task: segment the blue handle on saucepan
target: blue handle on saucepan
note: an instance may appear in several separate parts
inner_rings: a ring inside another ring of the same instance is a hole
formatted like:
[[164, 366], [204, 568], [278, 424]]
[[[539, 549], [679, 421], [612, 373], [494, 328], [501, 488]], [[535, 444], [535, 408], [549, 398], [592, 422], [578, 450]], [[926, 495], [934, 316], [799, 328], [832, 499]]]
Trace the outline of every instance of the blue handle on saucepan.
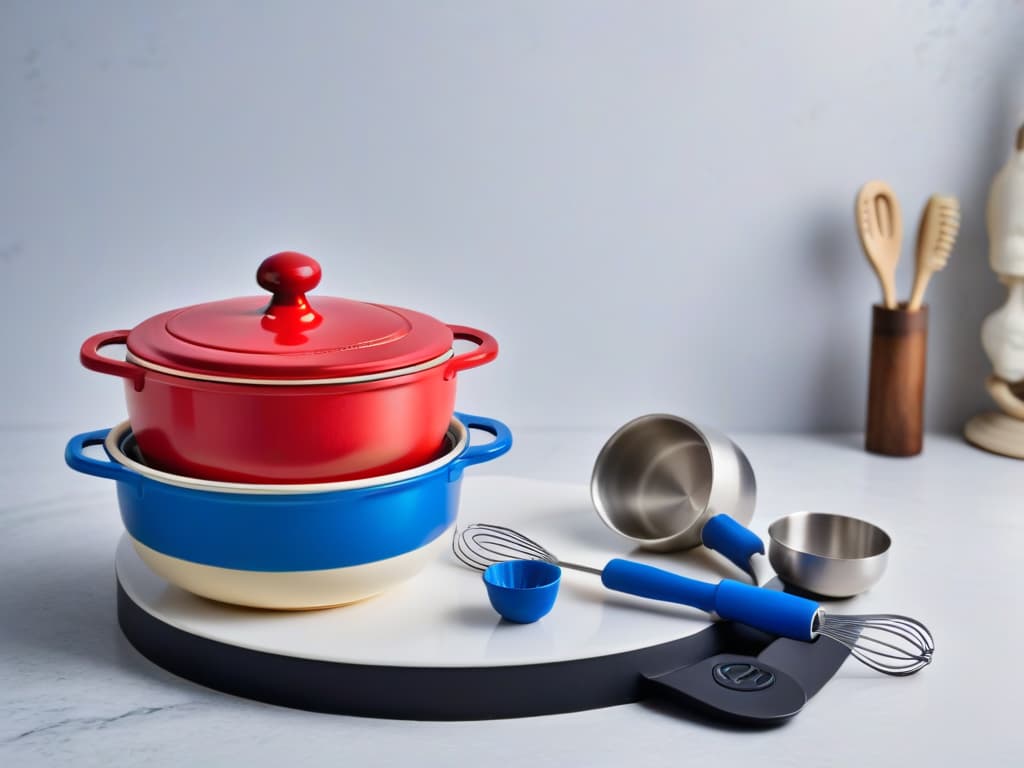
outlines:
[[482, 445], [472, 445], [453, 461], [449, 468], [449, 479], [454, 481], [460, 478], [465, 467], [492, 460], [508, 452], [512, 446], [512, 434], [509, 428], [501, 422], [493, 419], [456, 412], [455, 416], [469, 431], [474, 429], [486, 432], [494, 436], [494, 440]]
[[108, 457], [104, 460], [94, 458], [86, 455], [84, 449], [91, 446], [103, 444], [110, 430], [102, 429], [76, 435], [70, 439], [66, 446], [65, 453], [66, 464], [71, 468], [81, 473], [122, 482], [138, 483], [141, 479], [140, 475], [124, 467]]
[[726, 579], [716, 584], [700, 581], [654, 567], [622, 559], [614, 559], [608, 562], [601, 574], [602, 582], [609, 589], [652, 599], [682, 604], [718, 614], [722, 618], [743, 623], [769, 633], [799, 640], [813, 640], [813, 628], [819, 605], [811, 600]]
[[764, 545], [760, 537], [728, 515], [720, 514], [711, 518], [704, 524], [701, 534], [702, 544], [706, 547], [720, 553], [743, 570], [750, 571], [750, 558], [756, 554], [764, 554], [765, 550]]

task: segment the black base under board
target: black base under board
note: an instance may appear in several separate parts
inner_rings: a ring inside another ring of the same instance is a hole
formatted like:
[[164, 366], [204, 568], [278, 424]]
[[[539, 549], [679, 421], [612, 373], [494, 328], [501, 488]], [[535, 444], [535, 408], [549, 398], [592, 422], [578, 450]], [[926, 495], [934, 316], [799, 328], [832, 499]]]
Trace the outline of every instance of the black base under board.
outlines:
[[[462, 667], [408, 667], [349, 664], [292, 657], [237, 647], [192, 634], [167, 624], [137, 605], [118, 582], [117, 587], [118, 620], [124, 635], [140, 653], [164, 669], [201, 685], [258, 701], [318, 712], [414, 720], [476, 720], [555, 714], [623, 704], [654, 696], [669, 699], [725, 719], [761, 726], [783, 722], [800, 711], [804, 702], [829, 680], [848, 655], [844, 647], [823, 638], [809, 644], [774, 638], [732, 623], [713, 623], [700, 632], [666, 643], [632, 651], [598, 657], [527, 665]], [[746, 663], [764, 674], [737, 675]], [[745, 682], [752, 678], [763, 688], [752, 687]], [[729, 681], [729, 675], [744, 678], [738, 683]]]

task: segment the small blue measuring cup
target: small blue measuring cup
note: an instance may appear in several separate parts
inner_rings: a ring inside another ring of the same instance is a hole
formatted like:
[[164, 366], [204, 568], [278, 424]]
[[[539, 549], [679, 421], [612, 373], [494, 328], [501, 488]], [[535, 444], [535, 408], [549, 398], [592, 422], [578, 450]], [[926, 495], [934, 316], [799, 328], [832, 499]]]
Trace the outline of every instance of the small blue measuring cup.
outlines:
[[489, 566], [483, 573], [483, 578], [492, 607], [506, 620], [517, 623], [533, 623], [549, 613], [554, 605], [560, 585], [561, 570], [557, 565], [539, 560], [511, 560]]

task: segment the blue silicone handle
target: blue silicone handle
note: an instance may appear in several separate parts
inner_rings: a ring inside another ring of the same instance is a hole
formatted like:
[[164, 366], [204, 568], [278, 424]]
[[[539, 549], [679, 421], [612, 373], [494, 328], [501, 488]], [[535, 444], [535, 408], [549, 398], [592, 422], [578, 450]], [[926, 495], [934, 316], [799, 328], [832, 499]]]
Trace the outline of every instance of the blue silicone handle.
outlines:
[[601, 574], [603, 584], [609, 589], [652, 599], [692, 606], [708, 612], [715, 611], [715, 596], [717, 585], [685, 577], [662, 569], [619, 558], [608, 561]]
[[609, 589], [651, 599], [682, 604], [716, 614], [725, 619], [740, 622], [772, 634], [805, 641], [812, 640], [815, 618], [820, 606], [812, 600], [727, 579], [715, 584], [689, 578], [662, 569], [623, 559], [613, 559], [607, 563], [601, 575], [603, 584]]
[[717, 587], [715, 598], [715, 612], [723, 618], [743, 623], [769, 633], [798, 640], [812, 641], [815, 619], [820, 607], [816, 602], [802, 597], [726, 579], [721, 581]]
[[102, 429], [76, 435], [70, 439], [66, 446], [65, 453], [66, 464], [71, 468], [81, 473], [122, 482], [136, 483], [140, 481], [140, 475], [109, 459], [101, 460], [86, 455], [83, 450], [90, 446], [103, 444], [110, 430]]
[[494, 436], [494, 440], [481, 445], [471, 445], [457, 458], [451, 464], [449, 470], [449, 479], [454, 481], [460, 478], [465, 467], [495, 459], [507, 453], [512, 448], [512, 433], [506, 425], [498, 420], [455, 412], [455, 415], [469, 431], [474, 429], [486, 432]]
[[703, 545], [723, 555], [733, 563], [745, 571], [750, 571], [750, 558], [755, 554], [764, 554], [765, 550], [762, 540], [754, 533], [726, 514], [720, 514], [711, 518], [704, 524], [701, 535]]

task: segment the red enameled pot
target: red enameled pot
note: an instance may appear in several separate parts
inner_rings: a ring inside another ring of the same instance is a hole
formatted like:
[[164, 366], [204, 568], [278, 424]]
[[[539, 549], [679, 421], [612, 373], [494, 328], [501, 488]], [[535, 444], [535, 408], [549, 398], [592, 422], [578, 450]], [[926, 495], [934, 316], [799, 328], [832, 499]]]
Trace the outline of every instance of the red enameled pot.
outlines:
[[[320, 264], [303, 254], [283, 252], [264, 260], [257, 273], [257, 281], [274, 296], [243, 297], [180, 308], [151, 317], [132, 329], [98, 333], [82, 343], [81, 362], [86, 368], [124, 378], [129, 419], [140, 449], [150, 464], [170, 472], [205, 479], [252, 483], [305, 483], [349, 480], [403, 471], [433, 460], [440, 451], [453, 414], [457, 372], [491, 362], [499, 350], [494, 337], [475, 329], [445, 324], [428, 315], [401, 308], [330, 297], [305, 297], [320, 282]], [[124, 361], [99, 354], [101, 347], [125, 343], [128, 352]], [[476, 348], [456, 356], [452, 347], [454, 339], [472, 341]]]

